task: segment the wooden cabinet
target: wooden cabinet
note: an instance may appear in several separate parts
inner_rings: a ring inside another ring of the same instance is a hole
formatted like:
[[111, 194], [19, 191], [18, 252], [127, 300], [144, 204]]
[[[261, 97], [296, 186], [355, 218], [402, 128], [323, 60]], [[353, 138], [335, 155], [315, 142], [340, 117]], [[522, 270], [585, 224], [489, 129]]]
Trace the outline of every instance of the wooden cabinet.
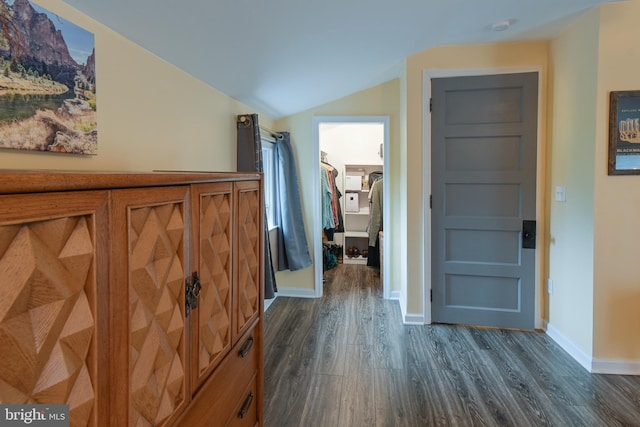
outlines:
[[0, 229], [0, 360], [0, 403], [69, 403], [72, 426], [187, 426], [262, 425], [263, 209], [260, 174], [124, 174], [38, 173], [6, 171], [0, 177]]

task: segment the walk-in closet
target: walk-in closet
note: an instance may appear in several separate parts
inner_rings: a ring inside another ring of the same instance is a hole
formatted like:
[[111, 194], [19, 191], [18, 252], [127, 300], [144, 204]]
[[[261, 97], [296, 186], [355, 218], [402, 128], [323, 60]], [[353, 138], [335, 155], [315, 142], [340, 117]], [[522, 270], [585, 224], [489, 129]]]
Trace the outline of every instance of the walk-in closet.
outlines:
[[318, 126], [318, 138], [320, 154], [320, 192], [321, 222], [315, 231], [322, 234], [322, 260], [323, 278], [329, 270], [338, 269], [343, 265], [355, 264], [373, 270], [373, 277], [377, 277], [380, 285], [383, 279], [382, 270], [384, 229], [383, 225], [384, 187], [384, 167], [385, 121], [353, 121], [321, 122]]

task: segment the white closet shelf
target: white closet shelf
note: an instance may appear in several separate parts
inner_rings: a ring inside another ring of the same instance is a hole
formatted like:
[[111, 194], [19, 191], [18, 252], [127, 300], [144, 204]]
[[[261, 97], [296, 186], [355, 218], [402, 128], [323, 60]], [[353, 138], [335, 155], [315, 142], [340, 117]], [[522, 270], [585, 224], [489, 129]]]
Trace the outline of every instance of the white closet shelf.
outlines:
[[363, 208], [360, 209], [360, 210], [356, 212], [348, 211], [344, 212], [345, 214], [350, 215], [364, 215], [368, 216], [369, 214], [369, 208], [367, 207]]
[[369, 236], [368, 232], [364, 231], [345, 231], [345, 237], [359, 237], [368, 238]]
[[355, 257], [349, 258], [350, 257], [343, 258], [343, 263], [346, 264], [361, 264], [366, 265], [367, 263], [367, 258], [361, 257], [363, 256], [357, 256], [359, 257]]
[[371, 170], [380, 170], [384, 167], [383, 163], [369, 164], [360, 164], [348, 163], [344, 165], [348, 173], [356, 174], [360, 174], [367, 173]]

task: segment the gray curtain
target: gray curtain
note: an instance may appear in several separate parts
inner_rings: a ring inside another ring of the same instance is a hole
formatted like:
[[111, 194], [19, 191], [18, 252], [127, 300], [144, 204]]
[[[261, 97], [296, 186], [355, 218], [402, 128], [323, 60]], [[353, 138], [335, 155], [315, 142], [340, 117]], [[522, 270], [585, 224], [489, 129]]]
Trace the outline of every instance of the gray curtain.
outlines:
[[279, 248], [285, 248], [279, 252], [278, 271], [288, 269], [293, 271], [309, 267], [312, 263], [308, 247], [304, 225], [295, 159], [288, 132], [280, 132], [281, 137], [276, 142], [277, 184], [279, 196], [280, 226], [283, 232], [279, 234]]
[[[237, 125], [237, 172], [263, 172], [262, 153], [262, 148], [258, 118], [258, 114], [247, 114], [245, 115], [238, 115], [236, 119]], [[265, 236], [265, 299], [274, 299], [277, 288], [273, 266], [269, 240], [268, 225], [266, 221], [266, 212], [264, 212]]]

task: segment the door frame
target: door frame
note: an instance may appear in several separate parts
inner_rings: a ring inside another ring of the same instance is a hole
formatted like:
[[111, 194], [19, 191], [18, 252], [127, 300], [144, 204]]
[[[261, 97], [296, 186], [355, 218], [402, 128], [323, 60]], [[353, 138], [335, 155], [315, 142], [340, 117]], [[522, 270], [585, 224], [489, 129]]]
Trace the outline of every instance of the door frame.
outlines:
[[423, 293], [424, 320], [425, 324], [431, 324], [432, 320], [431, 299], [431, 257], [432, 217], [429, 202], [432, 193], [431, 164], [431, 116], [430, 111], [431, 89], [431, 79], [438, 78], [462, 77], [538, 72], [538, 108], [537, 141], [536, 194], [536, 205], [537, 237], [534, 281], [535, 285], [535, 297], [534, 320], [536, 329], [543, 329], [542, 308], [542, 278], [545, 272], [547, 248], [546, 238], [547, 221], [545, 197], [546, 191], [546, 164], [545, 157], [546, 149], [543, 124], [543, 95], [546, 88], [542, 66], [526, 66], [524, 67], [512, 67], [465, 69], [427, 69], [423, 71], [423, 171], [430, 171], [423, 174], [423, 213], [423, 227], [425, 231], [423, 253], [424, 276]]
[[[390, 116], [313, 116], [313, 127], [314, 183], [314, 209], [313, 216], [314, 220], [313, 235], [315, 275], [314, 286], [316, 298], [323, 297], [323, 271], [322, 248], [322, 207], [320, 201], [320, 158], [319, 127], [321, 123], [382, 123], [384, 130], [383, 157], [383, 172], [387, 173], [389, 169], [390, 137]], [[383, 182], [383, 229], [390, 229], [388, 224], [390, 208], [388, 201], [390, 184], [387, 178]], [[391, 299], [389, 274], [383, 274], [383, 299]], [[389, 254], [389, 238], [384, 238], [382, 249], [383, 253]], [[387, 270], [389, 256], [385, 256], [383, 260], [386, 272]]]

